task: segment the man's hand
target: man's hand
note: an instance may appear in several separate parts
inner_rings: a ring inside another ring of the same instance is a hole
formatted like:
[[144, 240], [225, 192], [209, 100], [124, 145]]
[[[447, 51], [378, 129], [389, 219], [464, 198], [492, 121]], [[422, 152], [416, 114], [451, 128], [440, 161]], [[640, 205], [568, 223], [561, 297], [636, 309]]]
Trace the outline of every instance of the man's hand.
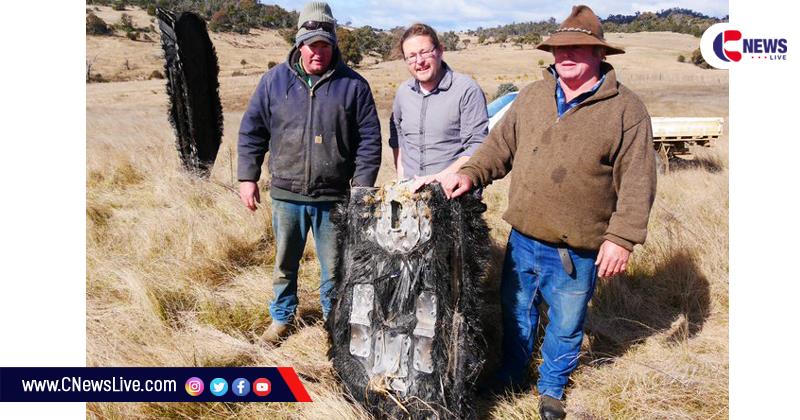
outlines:
[[598, 277], [610, 277], [616, 275], [625, 271], [627, 267], [627, 263], [631, 252], [624, 248], [610, 241], [606, 240], [602, 244], [599, 250], [595, 265], [599, 266], [598, 271]]
[[420, 176], [415, 176], [413, 182], [410, 187], [411, 192], [415, 192], [424, 186], [436, 181], [440, 181], [438, 175]]
[[257, 208], [256, 203], [260, 203], [260, 194], [256, 182], [250, 181], [242, 181], [240, 184], [240, 189], [239, 193], [240, 199], [245, 206], [252, 211], [255, 211]]
[[465, 175], [457, 173], [451, 173], [444, 176], [439, 180], [448, 199], [455, 198], [467, 192], [473, 188], [473, 185], [471, 179]]

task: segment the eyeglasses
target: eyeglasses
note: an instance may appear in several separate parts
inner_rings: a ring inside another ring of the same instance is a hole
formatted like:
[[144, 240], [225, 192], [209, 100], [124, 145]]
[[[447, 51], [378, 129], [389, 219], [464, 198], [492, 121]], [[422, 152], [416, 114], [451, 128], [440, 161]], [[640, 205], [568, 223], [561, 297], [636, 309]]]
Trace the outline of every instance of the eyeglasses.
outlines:
[[321, 29], [327, 32], [332, 33], [334, 32], [334, 23], [329, 22], [311, 21], [305, 21], [300, 27], [309, 30], [316, 30]]
[[417, 54], [414, 54], [404, 58], [407, 64], [415, 64], [419, 60], [423, 61], [435, 55], [436, 48], [432, 48], [431, 50], [425, 51], [421, 51]]

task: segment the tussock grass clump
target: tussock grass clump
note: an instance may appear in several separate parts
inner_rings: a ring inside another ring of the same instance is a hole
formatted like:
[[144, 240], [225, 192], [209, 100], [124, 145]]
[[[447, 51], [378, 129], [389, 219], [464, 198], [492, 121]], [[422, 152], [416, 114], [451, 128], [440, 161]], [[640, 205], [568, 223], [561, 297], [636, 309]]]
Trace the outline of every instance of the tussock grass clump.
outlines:
[[242, 336], [254, 332], [259, 327], [265, 326], [268, 322], [269, 318], [269, 312], [267, 307], [263, 302], [259, 305], [251, 306], [240, 304], [219, 303], [217, 300], [212, 299], [203, 303], [199, 309], [198, 320], [230, 335], [238, 335]]
[[177, 289], [157, 288], [154, 290], [149, 290], [149, 296], [153, 303], [153, 307], [160, 319], [164, 321], [169, 326], [173, 328], [178, 328], [182, 326], [182, 322], [185, 314], [196, 310], [198, 302], [196, 296], [190, 291], [185, 288]]
[[113, 168], [109, 173], [105, 173], [95, 170], [89, 171], [87, 179], [89, 189], [121, 189], [141, 183], [145, 179], [140, 170], [136, 169], [131, 163], [126, 161], [121, 163]]

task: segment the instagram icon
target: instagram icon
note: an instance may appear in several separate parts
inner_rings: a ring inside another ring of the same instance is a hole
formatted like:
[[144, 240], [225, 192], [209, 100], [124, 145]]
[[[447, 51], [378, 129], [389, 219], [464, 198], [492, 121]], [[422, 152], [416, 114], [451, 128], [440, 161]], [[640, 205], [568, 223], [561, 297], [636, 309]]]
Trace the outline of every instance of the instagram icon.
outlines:
[[204, 384], [201, 378], [195, 377], [191, 377], [186, 381], [185, 385], [185, 389], [187, 393], [191, 396], [198, 396], [203, 392], [204, 388]]

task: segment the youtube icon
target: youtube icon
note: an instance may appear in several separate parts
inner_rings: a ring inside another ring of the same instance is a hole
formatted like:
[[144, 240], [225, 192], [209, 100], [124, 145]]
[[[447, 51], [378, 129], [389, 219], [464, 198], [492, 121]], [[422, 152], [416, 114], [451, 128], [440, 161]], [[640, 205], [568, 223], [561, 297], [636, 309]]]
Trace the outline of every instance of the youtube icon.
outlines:
[[268, 379], [264, 378], [257, 378], [253, 383], [253, 393], [258, 396], [263, 397], [269, 395], [272, 389], [271, 383]]

